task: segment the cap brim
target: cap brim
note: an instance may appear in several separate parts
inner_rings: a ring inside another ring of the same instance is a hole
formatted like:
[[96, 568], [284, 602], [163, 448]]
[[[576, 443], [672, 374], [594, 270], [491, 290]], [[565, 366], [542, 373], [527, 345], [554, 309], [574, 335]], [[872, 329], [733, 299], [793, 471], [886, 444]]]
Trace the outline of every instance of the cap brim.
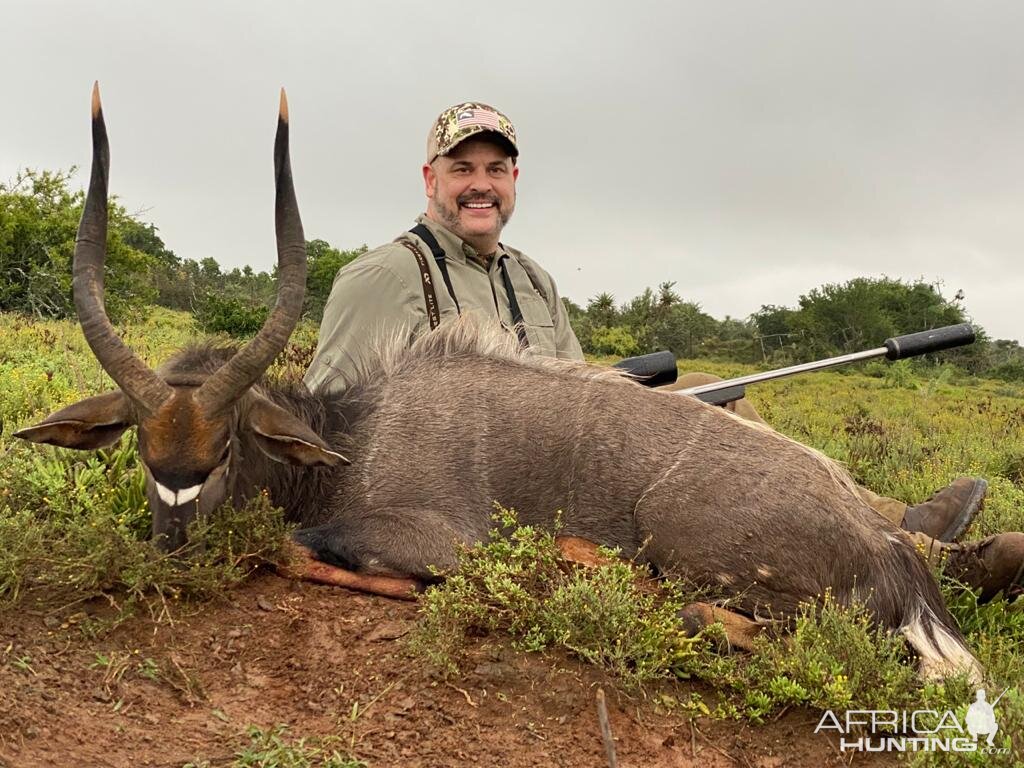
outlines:
[[479, 130], [474, 130], [456, 141], [444, 151], [438, 153], [438, 156], [447, 155], [462, 143], [470, 139], [477, 138], [483, 138], [494, 139], [496, 144], [500, 144], [511, 158], [518, 158], [519, 152], [517, 148], [508, 137], [499, 131], [481, 127]]

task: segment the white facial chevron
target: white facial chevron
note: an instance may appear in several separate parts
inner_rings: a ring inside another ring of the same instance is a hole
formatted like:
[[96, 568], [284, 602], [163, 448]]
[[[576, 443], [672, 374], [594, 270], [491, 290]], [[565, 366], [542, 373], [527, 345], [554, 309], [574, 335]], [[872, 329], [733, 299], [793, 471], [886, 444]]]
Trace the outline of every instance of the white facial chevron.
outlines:
[[159, 496], [162, 501], [168, 505], [173, 507], [182, 505], [192, 501], [198, 496], [202, 488], [202, 484], [195, 485], [191, 487], [175, 491], [155, 481], [156, 488]]

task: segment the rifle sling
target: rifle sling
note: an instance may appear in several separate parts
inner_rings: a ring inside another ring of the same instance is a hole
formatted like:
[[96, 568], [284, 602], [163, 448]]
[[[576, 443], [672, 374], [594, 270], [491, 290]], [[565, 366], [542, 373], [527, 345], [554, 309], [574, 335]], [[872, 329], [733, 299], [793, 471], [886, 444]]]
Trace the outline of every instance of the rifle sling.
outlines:
[[456, 307], [457, 313], [461, 315], [461, 309], [452, 285], [446, 262], [445, 253], [434, 236], [426, 226], [422, 224], [418, 224], [408, 232], [417, 236], [426, 243], [429, 248], [442, 275], [446, 288]]
[[436, 329], [440, 323], [440, 316], [436, 297], [428, 264], [423, 254], [415, 244], [407, 240], [400, 240], [401, 244], [412, 252], [417, 262], [421, 279], [425, 302], [426, 310], [431, 331]]

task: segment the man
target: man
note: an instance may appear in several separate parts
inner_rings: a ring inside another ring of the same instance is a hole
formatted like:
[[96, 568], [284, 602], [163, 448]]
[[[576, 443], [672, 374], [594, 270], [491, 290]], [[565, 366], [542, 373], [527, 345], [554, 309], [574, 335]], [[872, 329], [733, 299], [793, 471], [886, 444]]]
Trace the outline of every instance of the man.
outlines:
[[[514, 212], [519, 153], [515, 129], [506, 116], [486, 104], [466, 101], [442, 112], [428, 133], [426, 159], [422, 169], [428, 208], [415, 227], [393, 242], [370, 251], [340, 270], [325, 308], [316, 354], [304, 380], [311, 389], [343, 390], [373, 361], [380, 346], [397, 337], [406, 342], [467, 311], [497, 320], [507, 331], [518, 333], [521, 344], [536, 353], [566, 359], [584, 359], [552, 277], [531, 259], [500, 242], [500, 234]], [[926, 555], [935, 562], [945, 560], [947, 572], [982, 590], [983, 598], [1016, 587], [1024, 577], [1024, 534], [1003, 534], [969, 544], [945, 546], [963, 532], [980, 509], [987, 486], [984, 479], [961, 478], [926, 502], [912, 507], [861, 488], [862, 498], [881, 514], [911, 533]], [[762, 421], [749, 403], [741, 401], [729, 407], [745, 418]], [[694, 373], [676, 386], [693, 386], [709, 379]]]
[[539, 354], [582, 361], [583, 356], [552, 277], [531, 259], [499, 242], [501, 231], [514, 211], [518, 152], [515, 129], [505, 116], [483, 103], [468, 102], [444, 110], [430, 130], [422, 173], [428, 202], [426, 214], [417, 218], [417, 226], [391, 243], [364, 254], [339, 272], [324, 312], [316, 354], [305, 379], [310, 388], [345, 389], [356, 372], [368, 364], [381, 344], [397, 335], [409, 341], [441, 323], [468, 311], [496, 319], [508, 330], [521, 323], [521, 341]]

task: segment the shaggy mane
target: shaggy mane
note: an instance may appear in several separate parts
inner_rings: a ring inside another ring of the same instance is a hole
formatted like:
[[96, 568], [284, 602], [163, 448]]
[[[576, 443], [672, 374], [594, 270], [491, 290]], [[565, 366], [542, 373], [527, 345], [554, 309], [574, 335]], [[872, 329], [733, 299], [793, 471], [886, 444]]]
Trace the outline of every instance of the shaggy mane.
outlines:
[[181, 376], [189, 376], [197, 373], [212, 374], [236, 354], [240, 347], [236, 344], [227, 344], [210, 341], [190, 343], [163, 363], [156, 371], [165, 379]]
[[400, 333], [378, 335], [371, 344], [371, 362], [357, 371], [352, 388], [370, 388], [382, 380], [391, 378], [419, 365], [443, 359], [460, 359], [470, 358], [505, 361], [527, 368], [562, 373], [585, 379], [603, 379], [629, 381], [635, 378], [622, 370], [605, 368], [581, 361], [563, 360], [542, 356], [521, 348], [516, 334], [507, 331], [495, 323], [474, 313], [466, 313], [409, 343], [407, 337]]

